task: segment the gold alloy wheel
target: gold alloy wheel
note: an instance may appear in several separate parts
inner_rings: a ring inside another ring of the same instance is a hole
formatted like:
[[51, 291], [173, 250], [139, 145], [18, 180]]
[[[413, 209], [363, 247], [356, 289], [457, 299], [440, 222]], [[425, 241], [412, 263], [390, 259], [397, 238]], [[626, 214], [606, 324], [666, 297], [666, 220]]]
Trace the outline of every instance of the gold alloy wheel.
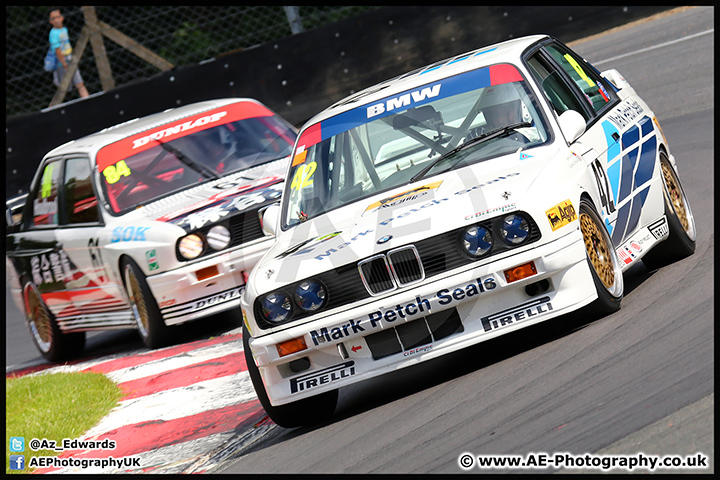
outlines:
[[661, 165], [665, 184], [669, 198], [677, 217], [686, 233], [690, 236], [692, 232], [691, 231], [690, 223], [682, 192], [670, 165], [666, 162], [662, 161]]
[[580, 225], [588, 257], [595, 271], [605, 287], [610, 290], [615, 286], [615, 274], [613, 262], [610, 250], [603, 234], [599, 230], [598, 226], [594, 220], [589, 214], [582, 212], [580, 215]]
[[143, 297], [139, 281], [133, 269], [130, 265], [126, 265], [125, 269], [126, 277], [126, 282], [133, 312], [137, 325], [143, 338], [147, 337], [149, 333], [149, 316], [144, 297]]
[[40, 350], [45, 353], [49, 351], [52, 345], [53, 338], [52, 321], [47, 310], [43, 305], [38, 292], [34, 287], [28, 286], [27, 300], [28, 310], [28, 323], [32, 334]]

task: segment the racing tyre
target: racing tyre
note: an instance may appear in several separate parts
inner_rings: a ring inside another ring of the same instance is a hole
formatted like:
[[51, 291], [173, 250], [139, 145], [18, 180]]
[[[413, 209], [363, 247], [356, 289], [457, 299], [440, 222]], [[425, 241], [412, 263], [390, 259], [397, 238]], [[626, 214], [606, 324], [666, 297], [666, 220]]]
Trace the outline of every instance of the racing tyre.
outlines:
[[23, 291], [27, 322], [33, 341], [43, 357], [50, 361], [62, 361], [77, 357], [83, 351], [85, 344], [85, 332], [62, 333], [53, 314], [49, 310], [45, 304], [36, 286], [30, 282], [25, 285]]
[[246, 363], [254, 389], [262, 406], [269, 417], [278, 425], [285, 428], [291, 428], [314, 424], [330, 416], [336, 408], [338, 396], [338, 389], [288, 404], [277, 406], [272, 406], [267, 395], [259, 370], [252, 356], [249, 345], [249, 334], [245, 326], [243, 326], [242, 333]]
[[584, 241], [589, 265], [598, 296], [596, 300], [589, 306], [590, 310], [602, 315], [606, 315], [619, 310], [624, 290], [623, 276], [620, 264], [611, 239], [599, 216], [590, 202], [585, 199], [581, 199], [579, 207], [579, 217], [580, 227]]
[[152, 294], [142, 271], [132, 259], [125, 257], [122, 262], [123, 277], [126, 290], [130, 303], [132, 313], [140, 336], [145, 346], [152, 349], [158, 348], [167, 345], [170, 337], [167, 326], [165, 325], [156, 301]]
[[660, 163], [663, 185], [664, 209], [667, 218], [669, 231], [669, 237], [657, 245], [641, 259], [648, 269], [653, 270], [673, 261], [692, 255], [695, 251], [696, 235], [694, 218], [687, 198], [677, 175], [664, 152], [660, 152]]

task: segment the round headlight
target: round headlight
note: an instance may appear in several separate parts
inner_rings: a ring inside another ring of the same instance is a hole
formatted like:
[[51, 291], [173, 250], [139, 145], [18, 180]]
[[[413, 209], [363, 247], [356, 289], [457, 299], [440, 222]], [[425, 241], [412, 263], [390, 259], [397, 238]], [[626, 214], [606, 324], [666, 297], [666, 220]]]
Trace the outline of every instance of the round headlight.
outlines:
[[526, 219], [519, 215], [512, 214], [504, 217], [501, 229], [504, 241], [511, 245], [518, 245], [524, 242], [529, 237], [530, 229], [529, 225]]
[[294, 297], [296, 304], [303, 310], [307, 312], [312, 312], [318, 310], [325, 304], [326, 298], [326, 292], [324, 287], [319, 282], [310, 280], [300, 283], [295, 290]]
[[491, 233], [486, 227], [479, 225], [476, 225], [469, 227], [463, 232], [462, 239], [462, 244], [468, 254], [474, 257], [481, 257], [491, 250], [493, 243], [493, 239]]
[[284, 321], [289, 318], [292, 309], [290, 300], [283, 292], [274, 292], [265, 296], [261, 301], [261, 313], [268, 322], [275, 323], [279, 323]]
[[198, 257], [203, 251], [203, 242], [200, 236], [195, 234], [191, 234], [186, 236], [181, 239], [178, 245], [178, 249], [180, 253], [184, 258], [189, 260]]
[[227, 248], [230, 242], [231, 237], [229, 230], [225, 226], [221, 225], [216, 225], [211, 228], [207, 234], [206, 239], [209, 246], [213, 249], [218, 251]]

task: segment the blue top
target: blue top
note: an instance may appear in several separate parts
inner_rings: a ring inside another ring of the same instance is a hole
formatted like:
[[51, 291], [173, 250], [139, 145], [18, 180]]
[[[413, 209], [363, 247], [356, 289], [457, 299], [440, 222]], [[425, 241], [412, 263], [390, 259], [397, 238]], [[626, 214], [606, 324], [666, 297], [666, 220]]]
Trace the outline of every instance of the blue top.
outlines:
[[71, 44], [69, 40], [69, 36], [67, 28], [63, 27], [64, 28], [51, 28], [49, 35], [49, 42], [51, 47], [54, 52], [56, 48], [60, 48], [61, 52], [64, 56], [69, 56], [72, 52], [72, 48]]

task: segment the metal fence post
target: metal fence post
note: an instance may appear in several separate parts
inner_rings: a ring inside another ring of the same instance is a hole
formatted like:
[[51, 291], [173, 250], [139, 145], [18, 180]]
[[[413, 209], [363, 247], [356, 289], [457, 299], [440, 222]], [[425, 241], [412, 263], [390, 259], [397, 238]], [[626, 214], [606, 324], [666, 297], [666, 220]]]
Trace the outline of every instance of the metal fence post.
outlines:
[[303, 31], [302, 20], [299, 13], [299, 6], [283, 6], [292, 32], [294, 35]]

